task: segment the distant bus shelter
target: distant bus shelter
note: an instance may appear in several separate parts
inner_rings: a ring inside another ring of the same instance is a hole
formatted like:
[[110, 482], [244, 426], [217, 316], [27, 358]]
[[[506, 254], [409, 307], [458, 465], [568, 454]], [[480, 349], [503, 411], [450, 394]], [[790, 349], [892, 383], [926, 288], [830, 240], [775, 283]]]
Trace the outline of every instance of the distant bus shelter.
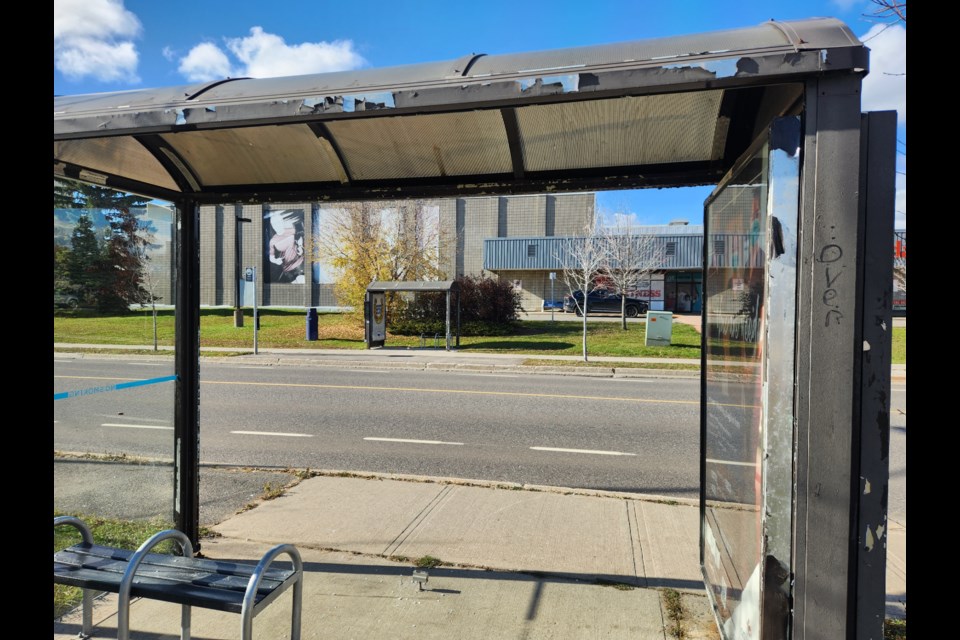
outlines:
[[367, 287], [364, 304], [365, 332], [365, 342], [368, 348], [384, 346], [386, 337], [387, 313], [386, 292], [443, 292], [445, 296], [445, 348], [448, 352], [451, 348], [451, 293], [456, 295], [456, 346], [460, 347], [460, 303], [459, 286], [456, 281], [374, 281]]
[[[843, 23], [829, 18], [777, 22], [708, 33], [550, 51], [500, 55], [469, 54], [457, 59], [398, 67], [267, 79], [234, 78], [175, 87], [54, 98], [53, 174], [174, 202], [177, 213], [177, 272], [174, 514], [178, 526], [198, 544], [200, 204], [324, 202], [707, 185], [718, 185], [704, 208], [705, 238], [725, 236], [727, 241], [705, 243], [702, 353], [700, 565], [723, 638], [866, 638], [883, 636], [889, 423], [893, 207], [896, 113], [861, 113], [861, 83], [869, 68], [869, 51]], [[743, 300], [733, 318], [716, 301]], [[730, 376], [729, 368], [757, 371], [754, 376]], [[225, 220], [221, 233], [233, 234], [235, 221]]]

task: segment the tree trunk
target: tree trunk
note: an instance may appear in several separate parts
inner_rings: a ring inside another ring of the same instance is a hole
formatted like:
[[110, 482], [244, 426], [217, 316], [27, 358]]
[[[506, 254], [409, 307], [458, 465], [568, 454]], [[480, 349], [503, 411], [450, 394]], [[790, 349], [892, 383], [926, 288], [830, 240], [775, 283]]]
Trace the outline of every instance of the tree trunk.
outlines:
[[582, 319], [583, 323], [582, 340], [582, 345], [583, 361], [588, 362], [587, 343], [587, 295], [585, 294], [583, 298], [583, 308]]
[[621, 312], [622, 330], [627, 330], [626, 309], [626, 298], [624, 294], [621, 294]]
[[155, 302], [152, 304], [153, 326], [153, 333], [154, 351], [158, 351], [158, 342], [157, 319], [157, 314]]

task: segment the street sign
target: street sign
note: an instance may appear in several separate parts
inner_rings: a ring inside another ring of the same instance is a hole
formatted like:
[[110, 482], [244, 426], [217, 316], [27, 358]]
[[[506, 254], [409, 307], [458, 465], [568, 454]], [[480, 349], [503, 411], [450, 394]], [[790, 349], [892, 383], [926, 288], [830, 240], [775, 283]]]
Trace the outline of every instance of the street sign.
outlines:
[[556, 272], [549, 272], [549, 279], [551, 280], [555, 280], [556, 278]]
[[245, 269], [245, 281], [249, 282], [253, 282], [254, 280], [254, 274], [252, 266]]

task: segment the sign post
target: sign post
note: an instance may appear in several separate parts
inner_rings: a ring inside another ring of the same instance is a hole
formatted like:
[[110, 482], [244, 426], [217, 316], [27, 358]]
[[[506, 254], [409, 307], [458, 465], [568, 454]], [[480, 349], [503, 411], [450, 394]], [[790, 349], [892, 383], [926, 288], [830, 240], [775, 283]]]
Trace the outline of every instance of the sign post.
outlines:
[[556, 272], [549, 272], [549, 278], [551, 282], [551, 322], [555, 321], [554, 320], [555, 302], [555, 297], [554, 288], [556, 277]]

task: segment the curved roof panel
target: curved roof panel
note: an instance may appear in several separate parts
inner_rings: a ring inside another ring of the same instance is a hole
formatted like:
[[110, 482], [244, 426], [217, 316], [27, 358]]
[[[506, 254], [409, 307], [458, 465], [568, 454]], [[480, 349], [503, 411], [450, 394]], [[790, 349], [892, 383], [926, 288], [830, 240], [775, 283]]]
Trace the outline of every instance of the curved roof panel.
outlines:
[[613, 188], [605, 185], [660, 186], [713, 183], [723, 174], [766, 120], [801, 103], [803, 81], [813, 75], [867, 72], [867, 50], [842, 22], [817, 18], [699, 34], [558, 50], [497, 55], [468, 54], [453, 60], [386, 68], [264, 79], [241, 78], [148, 90], [54, 97], [54, 174], [94, 180], [168, 199], [189, 193], [200, 199], [272, 200], [322, 193], [329, 199], [439, 195], [446, 189], [461, 193], [526, 192], [575, 188]]

